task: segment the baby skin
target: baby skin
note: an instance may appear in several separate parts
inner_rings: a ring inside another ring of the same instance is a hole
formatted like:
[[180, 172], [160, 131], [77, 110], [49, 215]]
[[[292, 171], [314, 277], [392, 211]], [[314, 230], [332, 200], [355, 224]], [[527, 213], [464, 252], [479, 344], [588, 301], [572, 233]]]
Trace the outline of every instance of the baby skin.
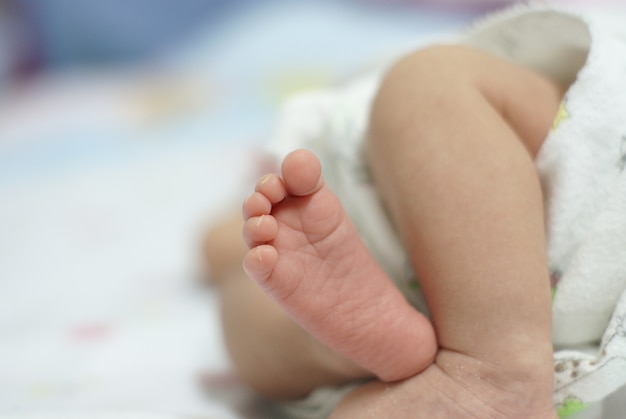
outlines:
[[320, 164], [316, 157], [303, 149], [289, 154], [282, 164], [282, 176], [268, 175], [260, 179], [253, 194], [247, 198], [243, 206], [244, 219], [243, 237], [250, 249], [243, 261], [245, 272], [305, 329], [335, 351], [345, 356], [386, 381], [395, 381], [415, 375], [432, 363], [437, 347], [433, 328], [425, 317], [410, 306], [367, 250], [337, 198], [323, 181]]
[[334, 411], [333, 418], [556, 418], [552, 404], [552, 365], [550, 291], [545, 250], [542, 192], [533, 160], [549, 130], [565, 89], [540, 75], [483, 52], [463, 47], [441, 46], [411, 54], [392, 68], [385, 78], [373, 105], [367, 142], [368, 163], [382, 199], [406, 249], [431, 312], [430, 321], [411, 307], [368, 252], [336, 196], [325, 184], [317, 157], [301, 149], [286, 156], [279, 175], [264, 175], [243, 204], [244, 270], [258, 288], [236, 269], [219, 281], [226, 341], [240, 375], [261, 392], [275, 398], [298, 398], [322, 384], [339, 384], [362, 378], [376, 378], [349, 394]]

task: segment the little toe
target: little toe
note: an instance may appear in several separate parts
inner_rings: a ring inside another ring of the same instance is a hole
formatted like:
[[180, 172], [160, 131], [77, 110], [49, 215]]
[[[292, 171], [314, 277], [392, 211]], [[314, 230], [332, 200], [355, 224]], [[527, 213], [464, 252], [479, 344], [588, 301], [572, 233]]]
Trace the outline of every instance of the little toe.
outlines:
[[285, 186], [283, 182], [280, 177], [274, 174], [267, 174], [259, 179], [255, 187], [255, 191], [260, 193], [267, 197], [267, 198], [273, 205], [281, 201], [286, 197], [287, 193]]
[[272, 209], [272, 204], [268, 198], [263, 194], [259, 192], [252, 192], [244, 201], [242, 206], [242, 210], [244, 219], [257, 216], [269, 214]]
[[320, 189], [323, 185], [323, 180], [321, 174], [321, 164], [318, 158], [312, 152], [301, 149], [292, 152], [286, 156], [283, 162], [281, 170], [286, 188], [289, 193], [296, 196], [303, 196], [311, 194]]
[[253, 248], [254, 247], [272, 240], [276, 237], [278, 227], [275, 218], [269, 215], [263, 215], [249, 218], [244, 224], [243, 229], [243, 238], [249, 248]]
[[269, 245], [260, 245], [250, 250], [243, 259], [243, 267], [248, 276], [258, 283], [260, 286], [264, 287], [266, 281], [270, 276], [275, 266], [278, 259], [278, 254], [275, 248]]

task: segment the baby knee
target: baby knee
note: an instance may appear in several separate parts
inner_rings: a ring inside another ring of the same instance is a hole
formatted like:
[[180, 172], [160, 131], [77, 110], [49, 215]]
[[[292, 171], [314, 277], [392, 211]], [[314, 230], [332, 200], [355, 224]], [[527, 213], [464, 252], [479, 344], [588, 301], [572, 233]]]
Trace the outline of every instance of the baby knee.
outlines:
[[480, 64], [480, 53], [468, 47], [449, 45], [437, 45], [414, 52], [406, 56], [391, 67], [383, 79], [373, 103], [370, 118], [368, 141], [388, 141], [391, 133], [396, 132], [416, 123], [428, 123], [434, 106], [440, 110], [437, 114], [444, 116], [460, 110], [458, 105], [464, 103], [463, 96], [467, 94], [475, 95], [478, 89], [476, 81], [477, 68]]

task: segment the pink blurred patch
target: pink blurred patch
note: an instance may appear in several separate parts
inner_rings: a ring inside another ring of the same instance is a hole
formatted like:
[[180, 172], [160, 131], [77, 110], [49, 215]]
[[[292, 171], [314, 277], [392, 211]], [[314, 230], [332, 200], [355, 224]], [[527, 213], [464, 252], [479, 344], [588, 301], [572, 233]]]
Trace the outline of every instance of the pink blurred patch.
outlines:
[[70, 333], [71, 339], [83, 343], [88, 343], [105, 340], [109, 338], [112, 334], [113, 329], [110, 325], [102, 323], [87, 323], [89, 324], [79, 325], [71, 329]]

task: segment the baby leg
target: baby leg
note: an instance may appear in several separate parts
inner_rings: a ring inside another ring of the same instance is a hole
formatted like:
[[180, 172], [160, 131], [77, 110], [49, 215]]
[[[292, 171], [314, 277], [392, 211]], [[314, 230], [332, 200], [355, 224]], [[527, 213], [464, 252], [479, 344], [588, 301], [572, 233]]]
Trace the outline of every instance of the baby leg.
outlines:
[[[538, 74], [478, 51], [462, 47], [436, 47], [408, 57], [388, 73], [374, 105], [370, 129], [369, 156], [375, 180], [406, 247], [426, 298], [441, 349], [435, 365], [479, 397], [489, 394], [484, 406], [498, 405], [503, 417], [550, 417], [552, 390], [551, 304], [545, 245], [542, 193], [533, 158], [549, 130], [564, 90]], [[473, 362], [465, 364], [449, 354], [463, 355]]]

